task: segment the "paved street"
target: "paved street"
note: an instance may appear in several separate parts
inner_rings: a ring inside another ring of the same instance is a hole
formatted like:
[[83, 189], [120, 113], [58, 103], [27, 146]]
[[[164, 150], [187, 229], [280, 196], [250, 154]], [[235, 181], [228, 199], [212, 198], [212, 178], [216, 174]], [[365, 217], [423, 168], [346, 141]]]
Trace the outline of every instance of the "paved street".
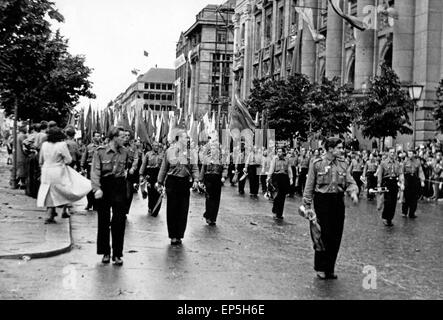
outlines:
[[[226, 186], [223, 191], [221, 208], [217, 227], [208, 227], [203, 219], [204, 199], [201, 195], [192, 195], [188, 226], [182, 247], [174, 248], [170, 246], [167, 234], [164, 203], [157, 219], [146, 216], [146, 203], [139, 195], [135, 196], [127, 224], [123, 267], [100, 264], [101, 256], [96, 255], [96, 213], [77, 212], [71, 219], [74, 244], [72, 252], [50, 258], [28, 260], [0, 260], [1, 299], [236, 299], [268, 299], [272, 300], [295, 299], [443, 299], [443, 233], [443, 204], [420, 203], [417, 220], [404, 219], [397, 213], [394, 227], [390, 229], [383, 226], [373, 202], [362, 201], [356, 208], [348, 201], [344, 235], [337, 265], [338, 280], [326, 282], [316, 279], [313, 269], [313, 253], [307, 221], [298, 216], [296, 210], [300, 203], [300, 198], [287, 200], [284, 222], [275, 222], [270, 213], [272, 204], [263, 198], [257, 201], [237, 195], [235, 187]], [[364, 289], [366, 274], [362, 271], [366, 265], [376, 267], [376, 289]]]

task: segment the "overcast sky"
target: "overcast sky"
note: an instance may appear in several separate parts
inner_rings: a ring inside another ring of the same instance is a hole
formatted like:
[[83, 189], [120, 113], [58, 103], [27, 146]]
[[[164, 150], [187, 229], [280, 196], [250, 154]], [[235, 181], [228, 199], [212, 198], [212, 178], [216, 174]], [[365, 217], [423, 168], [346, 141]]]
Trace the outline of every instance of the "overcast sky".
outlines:
[[[94, 83], [93, 91], [97, 96], [97, 100], [90, 100], [93, 107], [103, 108], [120, 93], [126, 89], [137, 78], [130, 72], [135, 68], [145, 72], [156, 65], [160, 68], [173, 68], [173, 63], [175, 59], [175, 47], [181, 32], [187, 30], [195, 21], [195, 15], [208, 4], [221, 4], [226, 1], [218, 0], [107, 0], [53, 0], [60, 12], [65, 18], [65, 23], [59, 24], [52, 20], [54, 29], [60, 28], [62, 35], [69, 39], [70, 53], [75, 54], [81, 54], [86, 56], [86, 65], [94, 70], [90, 79]], [[89, 100], [82, 99], [81, 105], [89, 104]], [[143, 56], [144, 49], [149, 53], [148, 57]]]

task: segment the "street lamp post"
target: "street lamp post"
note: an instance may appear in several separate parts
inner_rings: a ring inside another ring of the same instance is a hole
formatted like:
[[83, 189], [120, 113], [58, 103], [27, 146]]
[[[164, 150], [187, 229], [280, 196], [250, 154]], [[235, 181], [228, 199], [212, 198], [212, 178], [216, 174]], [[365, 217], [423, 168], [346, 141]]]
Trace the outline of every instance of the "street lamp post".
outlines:
[[423, 91], [424, 86], [423, 85], [415, 84], [411, 84], [409, 85], [408, 86], [408, 92], [410, 97], [413, 102], [414, 106], [413, 115], [413, 147], [415, 150], [416, 144], [416, 117], [417, 103], [420, 99]]

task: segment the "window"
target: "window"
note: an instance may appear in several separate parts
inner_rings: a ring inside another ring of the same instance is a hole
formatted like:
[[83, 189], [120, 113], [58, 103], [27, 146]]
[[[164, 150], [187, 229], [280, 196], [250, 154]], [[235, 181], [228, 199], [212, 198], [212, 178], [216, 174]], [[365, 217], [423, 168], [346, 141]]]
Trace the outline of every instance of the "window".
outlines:
[[240, 35], [240, 45], [243, 46], [244, 46], [245, 38], [245, 24], [244, 22], [241, 26]]
[[165, 91], [167, 90], [167, 85], [166, 84], [162, 84], [162, 90], [166, 90]]
[[161, 100], [161, 95], [160, 94], [156, 94], [155, 96], [155, 100]]
[[161, 90], [161, 84], [159, 83], [156, 84], [156, 89], [159, 90]]
[[227, 38], [226, 35], [226, 33], [222, 32], [224, 33], [220, 32], [217, 32], [217, 40], [215, 41], [220, 42], [225, 42]]
[[167, 100], [166, 95], [161, 95], [161, 100], [163, 101]]
[[281, 6], [278, 11], [278, 20], [277, 39], [279, 39], [283, 38], [284, 20], [284, 8], [285, 7]]
[[172, 84], [168, 84], [168, 90], [173, 90], [173, 85]]
[[149, 83], [144, 83], [144, 87], [145, 89], [149, 89]]
[[149, 94], [144, 94], [143, 97], [146, 101], [147, 100], [149, 99]]
[[259, 19], [260, 19], [260, 20], [257, 20], [256, 24], [255, 41], [255, 49], [256, 51], [260, 49], [261, 45], [261, 22], [261, 16], [256, 19]]
[[150, 83], [150, 89], [155, 89], [155, 84], [154, 83]]
[[155, 100], [155, 94], [151, 93], [150, 95], [149, 93], [149, 99], [151, 100]]
[[167, 94], [167, 99], [168, 101], [172, 101], [173, 99], [173, 95], [169, 94], [168, 96]]
[[272, 38], [272, 10], [268, 10], [266, 13], [265, 28], [265, 37], [268, 43], [265, 45], [268, 46]]

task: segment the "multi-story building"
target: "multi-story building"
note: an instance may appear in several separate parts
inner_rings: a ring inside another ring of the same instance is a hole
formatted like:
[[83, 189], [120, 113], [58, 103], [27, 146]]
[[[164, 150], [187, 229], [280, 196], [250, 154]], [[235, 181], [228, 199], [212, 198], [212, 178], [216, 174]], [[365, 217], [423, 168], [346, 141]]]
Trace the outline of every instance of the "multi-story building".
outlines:
[[195, 23], [185, 32], [181, 33], [176, 49], [176, 84], [177, 106], [183, 109], [185, 117], [191, 114], [198, 118], [209, 112], [227, 113], [232, 89], [232, 68], [233, 42], [234, 37], [232, 19], [234, 12], [235, 0], [230, 0], [219, 6], [215, 5], [208, 5], [197, 14]]
[[152, 68], [144, 74], [137, 77], [137, 81], [132, 84], [122, 93], [115, 99], [113, 104], [116, 109], [122, 108], [124, 110], [132, 109], [138, 107], [147, 110], [149, 109], [156, 113], [163, 111], [175, 111], [176, 108], [174, 83], [175, 73], [173, 69], [157, 68]]
[[[330, 79], [340, 77], [342, 84], [351, 83], [358, 92], [367, 89], [371, 78], [379, 73], [382, 61], [391, 66], [404, 84], [417, 83], [425, 86], [416, 116], [417, 142], [423, 142], [435, 136], [435, 124], [431, 115], [434, 105], [436, 88], [443, 75], [443, 6], [441, 1], [389, 0], [341, 0], [343, 12], [362, 19], [371, 27], [363, 31], [354, 28], [334, 11], [328, 0], [237, 0], [234, 18], [234, 68], [235, 80], [232, 91], [245, 100], [249, 95], [253, 79], [258, 78], [284, 78], [296, 72], [306, 74], [312, 81], [319, 82], [325, 76]], [[297, 9], [311, 9], [314, 27], [325, 39], [314, 39], [305, 20], [297, 13]], [[403, 143], [411, 140], [410, 136], [399, 136], [396, 142]], [[379, 13], [389, 8], [389, 13], [395, 13], [396, 17]]]

